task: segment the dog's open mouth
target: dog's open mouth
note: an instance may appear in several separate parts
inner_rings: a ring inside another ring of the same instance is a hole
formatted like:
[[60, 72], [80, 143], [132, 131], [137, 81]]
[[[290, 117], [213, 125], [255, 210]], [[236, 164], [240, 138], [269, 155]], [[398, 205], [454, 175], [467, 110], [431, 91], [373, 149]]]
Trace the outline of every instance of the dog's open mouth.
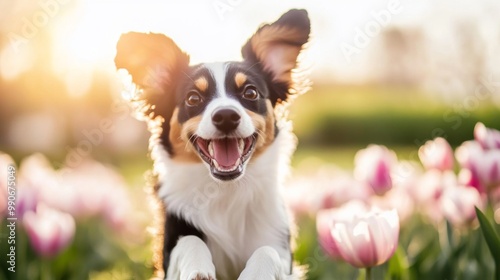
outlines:
[[254, 149], [256, 140], [256, 135], [244, 138], [231, 138], [209, 139], [204, 139], [200, 137], [191, 137], [193, 145], [195, 146], [202, 159], [210, 165], [212, 175], [218, 179], [226, 181], [235, 179], [242, 174], [244, 164], [250, 157]]

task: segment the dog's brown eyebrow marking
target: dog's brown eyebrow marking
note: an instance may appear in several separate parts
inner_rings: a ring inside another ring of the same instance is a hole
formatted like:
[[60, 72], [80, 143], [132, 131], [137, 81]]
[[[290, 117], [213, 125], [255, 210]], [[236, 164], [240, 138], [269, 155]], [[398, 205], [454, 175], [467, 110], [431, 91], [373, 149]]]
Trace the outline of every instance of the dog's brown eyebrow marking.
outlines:
[[208, 89], [208, 80], [203, 76], [202, 76], [198, 78], [194, 81], [195, 86], [201, 91], [204, 92]]
[[237, 88], [239, 88], [244, 85], [244, 84], [247, 80], [247, 75], [241, 72], [237, 72], [235, 76], [235, 81]]

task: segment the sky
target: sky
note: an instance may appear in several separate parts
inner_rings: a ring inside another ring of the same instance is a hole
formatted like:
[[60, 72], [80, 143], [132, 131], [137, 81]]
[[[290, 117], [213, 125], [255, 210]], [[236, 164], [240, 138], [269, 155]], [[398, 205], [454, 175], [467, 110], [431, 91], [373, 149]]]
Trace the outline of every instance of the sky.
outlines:
[[[35, 35], [15, 48], [9, 47], [12, 43], [12, 36], [7, 37], [9, 42], [0, 53], [0, 73], [5, 79], [14, 78], [28, 68], [33, 56], [33, 51], [29, 41], [37, 39], [37, 33], [41, 30], [48, 30], [53, 44], [52, 68], [55, 72], [81, 84], [90, 78], [92, 70], [114, 71], [113, 62], [116, 42], [120, 34], [128, 31], [159, 32], [171, 37], [185, 51], [190, 54], [192, 63], [240, 59], [240, 47], [261, 24], [272, 21], [291, 8], [304, 8], [308, 10], [312, 24], [312, 35], [308, 48], [301, 58], [303, 67], [309, 69], [316, 80], [323, 81], [360, 82], [373, 78], [373, 68], [368, 65], [381, 29], [393, 26], [422, 29], [433, 44], [432, 48], [442, 48], [447, 52], [455, 22], [473, 22], [479, 26], [482, 37], [486, 38], [486, 51], [493, 52], [499, 41], [500, 25], [497, 16], [500, 11], [500, 2], [491, 0], [476, 1], [426, 0], [415, 1], [403, 0], [350, 0], [316, 1], [294, 0], [283, 1], [247, 0], [137, 1], [121, 0], [66, 0], [16, 1], [0, 0], [0, 10], [7, 11], [0, 16], [0, 30], [24, 37], [23, 32], [30, 23], [35, 24]], [[79, 85], [75, 90], [85, 91]], [[43, 12], [48, 19], [43, 22]]]

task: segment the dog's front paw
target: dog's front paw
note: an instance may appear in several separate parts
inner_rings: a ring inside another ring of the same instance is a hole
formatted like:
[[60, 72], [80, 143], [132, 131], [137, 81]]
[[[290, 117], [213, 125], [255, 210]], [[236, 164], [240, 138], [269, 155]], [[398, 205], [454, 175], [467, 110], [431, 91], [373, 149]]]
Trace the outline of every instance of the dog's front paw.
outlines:
[[214, 280], [216, 279], [215, 276], [209, 273], [195, 272], [191, 272], [188, 278], [190, 280]]

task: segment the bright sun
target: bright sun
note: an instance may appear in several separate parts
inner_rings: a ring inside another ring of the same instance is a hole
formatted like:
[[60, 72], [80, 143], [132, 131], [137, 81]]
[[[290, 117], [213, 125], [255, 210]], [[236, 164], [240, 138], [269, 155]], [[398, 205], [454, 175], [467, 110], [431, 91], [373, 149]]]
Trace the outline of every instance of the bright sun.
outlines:
[[[169, 35], [187, 52], [191, 55], [191, 62], [202, 60], [206, 61], [218, 59], [217, 55], [224, 59], [237, 59], [239, 55], [239, 50], [231, 45], [238, 45], [244, 41], [237, 36], [224, 37], [224, 32], [216, 32], [208, 34], [202, 30], [220, 30], [217, 25], [224, 24], [214, 15], [215, 19], [204, 23], [200, 30], [200, 22], [191, 22], [184, 11], [190, 11], [191, 17], [204, 14], [202, 10], [193, 11], [189, 3], [179, 3], [174, 7], [165, 1], [111, 1], [90, 0], [86, 1], [77, 1], [75, 9], [67, 10], [55, 18], [52, 27], [52, 31], [54, 58], [53, 65], [55, 72], [63, 77], [71, 95], [78, 96], [85, 94], [91, 85], [91, 78], [93, 71], [114, 71], [113, 58], [115, 54], [115, 47], [120, 34], [130, 31], [153, 32], [161, 32]], [[209, 39], [214, 41], [206, 43]], [[225, 51], [229, 48], [233, 51]]]
[[[55, 64], [56, 70], [62, 70], [70, 65], [75, 65], [78, 67], [94, 67], [104, 63], [113, 56], [114, 46], [120, 33], [126, 31], [126, 22], [124, 17], [116, 16], [117, 3], [94, 0], [88, 1], [79, 1], [76, 8], [70, 11], [60, 18], [58, 24], [55, 24], [53, 32], [55, 57], [57, 57]], [[126, 4], [121, 7], [128, 7]]]

